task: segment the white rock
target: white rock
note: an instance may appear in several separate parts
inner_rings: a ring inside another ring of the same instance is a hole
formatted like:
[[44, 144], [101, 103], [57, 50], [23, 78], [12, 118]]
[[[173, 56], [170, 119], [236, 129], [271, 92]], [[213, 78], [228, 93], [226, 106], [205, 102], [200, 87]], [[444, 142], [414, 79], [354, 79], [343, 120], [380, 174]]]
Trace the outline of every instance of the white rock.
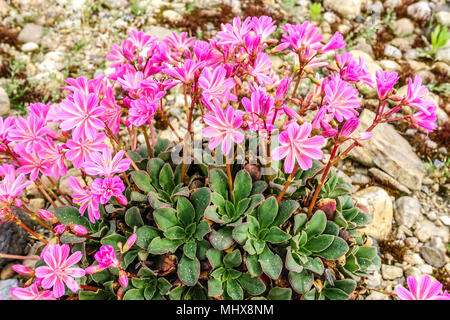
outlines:
[[0, 116], [6, 116], [9, 114], [10, 110], [10, 104], [8, 96], [5, 90], [0, 85]]
[[388, 280], [392, 280], [403, 277], [403, 272], [402, 268], [396, 266], [390, 265], [382, 264], [381, 268], [382, 274], [384, 279]]
[[450, 12], [448, 11], [441, 11], [437, 13], [436, 16], [438, 20], [442, 26], [445, 26], [450, 24]]
[[384, 55], [388, 57], [391, 57], [397, 59], [401, 59], [402, 55], [401, 51], [397, 48], [391, 45], [386, 45], [384, 51]]
[[395, 61], [389, 60], [381, 60], [380, 63], [381, 66], [384, 70], [389, 71], [397, 71], [395, 72], [401, 71], [401, 66], [397, 63]]
[[167, 19], [171, 22], [176, 22], [182, 19], [182, 16], [180, 14], [173, 10], [165, 10], [163, 13], [163, 17]]
[[416, 3], [415, 3], [408, 6], [407, 11], [408, 15], [412, 18], [416, 20], [424, 20], [422, 21], [428, 20], [431, 16], [431, 9], [427, 1], [421, 1]]
[[413, 33], [415, 28], [414, 24], [410, 19], [406, 18], [402, 18], [400, 19], [399, 19], [393, 23], [393, 29], [395, 34], [399, 36], [405, 36], [409, 35]]
[[440, 219], [444, 225], [445, 224], [446, 226], [450, 226], [450, 217], [446, 215], [445, 216], [441, 216]]
[[23, 44], [21, 48], [22, 51], [27, 52], [33, 51], [39, 48], [39, 45], [33, 42], [28, 42], [24, 44]]
[[424, 265], [421, 265], [417, 267], [420, 271], [422, 274], [426, 274], [430, 275], [433, 274], [433, 270], [432, 266], [431, 266], [427, 264], [422, 264]]
[[384, 7], [392, 10], [402, 5], [402, 0], [386, 0], [384, 3]]
[[338, 1], [334, 0], [324, 0], [324, 7], [328, 9], [332, 10], [338, 13], [344, 17], [345, 18], [350, 20], [356, 18], [361, 12], [361, 7], [362, 1], [360, 0], [342, 0]]
[[419, 201], [415, 198], [407, 196], [399, 197], [395, 202], [394, 207], [394, 215], [395, 219], [399, 225], [403, 225], [407, 227], [407, 228], [411, 228], [420, 216], [421, 208]]
[[426, 219], [423, 220], [419, 222], [416, 222], [416, 231], [415, 229], [414, 234], [419, 240], [419, 241], [424, 243], [431, 239], [431, 237], [436, 236], [438, 236], [442, 238], [443, 242], [448, 242], [449, 238], [449, 228], [445, 226], [439, 227], [437, 226], [432, 222]]
[[28, 42], [33, 42], [38, 44], [40, 43], [43, 31], [43, 27], [34, 23], [27, 23], [21, 31], [18, 36], [18, 40], [25, 43]]

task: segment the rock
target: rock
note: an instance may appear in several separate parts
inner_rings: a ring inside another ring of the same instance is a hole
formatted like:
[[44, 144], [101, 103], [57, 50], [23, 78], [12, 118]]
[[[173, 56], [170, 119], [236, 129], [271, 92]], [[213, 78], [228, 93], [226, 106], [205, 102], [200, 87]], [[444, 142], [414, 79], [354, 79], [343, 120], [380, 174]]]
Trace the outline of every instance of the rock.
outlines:
[[351, 179], [352, 183], [357, 184], [363, 185], [368, 184], [371, 180], [367, 175], [359, 174], [360, 173], [355, 173], [355, 174], [351, 176]]
[[418, 240], [416, 237], [408, 237], [407, 239], [406, 237], [405, 243], [408, 247], [413, 248], [417, 245], [419, 241]]
[[[59, 188], [61, 192], [67, 194], [67, 195], [71, 195], [73, 194], [73, 190], [68, 186], [68, 177], [72, 176], [75, 177], [81, 177], [81, 172], [79, 169], [71, 168], [73, 169], [69, 169], [66, 176], [61, 178], [59, 182]], [[86, 185], [83, 179], [79, 178], [77, 179], [83, 187]]]
[[0, 85], [0, 116], [4, 116], [2, 117], [9, 115], [10, 111], [10, 104], [8, 96], [5, 90]]
[[399, 225], [403, 225], [407, 227], [407, 228], [411, 228], [420, 216], [421, 208], [419, 201], [415, 198], [407, 196], [404, 196], [397, 199], [394, 204], [394, 215], [395, 219]]
[[14, 287], [16, 287], [20, 284], [19, 283], [17, 279], [10, 279], [6, 280], [0, 280], [0, 300], [11, 300], [12, 298], [10, 294], [10, 290]]
[[437, 105], [436, 114], [437, 121], [438, 125], [442, 125], [450, 120], [448, 114]]
[[399, 19], [393, 23], [393, 28], [395, 35], [400, 36], [405, 36], [409, 35], [413, 33], [415, 28], [414, 24], [410, 19], [406, 18], [402, 18], [400, 19]]
[[33, 212], [37, 212], [39, 210], [44, 208], [45, 206], [45, 200], [41, 198], [37, 198], [33, 199], [30, 199], [30, 205], [29, 203], [30, 208]]
[[450, 66], [447, 64], [443, 62], [437, 62], [432, 66], [432, 70], [436, 72], [445, 77], [450, 78]]
[[423, 83], [427, 83], [431, 82], [435, 83], [436, 81], [436, 76], [431, 71], [427, 70], [421, 70], [415, 73], [415, 75], [422, 77]]
[[441, 216], [440, 219], [444, 225], [449, 226], [450, 226], [450, 217], [446, 215], [445, 216]]
[[32, 23], [27, 23], [21, 31], [18, 36], [18, 40], [25, 43], [29, 42], [33, 42], [37, 44], [39, 44], [40, 43], [43, 31], [43, 27], [39, 25]]
[[446, 261], [445, 260], [445, 254], [440, 250], [436, 248], [425, 245], [425, 246], [421, 247], [420, 249], [420, 253], [421, 255], [427, 263], [435, 267], [440, 268], [444, 266]]
[[376, 168], [371, 168], [370, 167], [369, 172], [375, 179], [379, 181], [383, 184], [390, 187], [398, 190], [409, 195], [411, 192], [408, 188], [400, 183], [388, 174]]
[[439, 11], [436, 15], [436, 16], [438, 20], [442, 26], [446, 26], [450, 24], [450, 12], [448, 11]]
[[30, 52], [38, 49], [39, 47], [39, 45], [33, 42], [28, 42], [24, 44], [23, 44], [21, 48], [22, 51], [26, 52]]
[[376, 1], [376, 2], [369, 6], [366, 11], [368, 14], [375, 15], [381, 15], [384, 9], [383, 5], [380, 1]]
[[345, 18], [351, 20], [357, 17], [361, 12], [361, 7], [362, 1], [360, 0], [342, 0], [338, 1], [332, 0], [324, 0], [323, 4], [326, 9], [329, 9], [334, 11], [338, 13], [344, 17]]
[[[377, 166], [396, 180], [410, 189], [415, 190], [420, 190], [422, 181], [425, 174], [425, 169], [423, 163], [413, 150], [408, 141], [399, 134], [392, 125], [384, 123], [378, 125], [373, 131], [373, 137], [365, 142], [363, 147], [355, 147], [348, 155], [355, 160], [369, 167]], [[359, 132], [366, 130], [372, 123], [376, 113], [366, 109], [361, 112], [360, 121]], [[345, 142], [340, 148], [341, 151], [345, 150], [349, 144]]]
[[3, 268], [1, 271], [0, 276], [0, 280], [4, 280], [12, 278], [15, 274], [15, 271], [11, 268], [16, 264], [14, 263], [10, 263], [3, 267]]
[[340, 33], [343, 35], [349, 34], [348, 33], [351, 29], [352, 28], [348, 25], [344, 24], [340, 24], [337, 29], [339, 33]]
[[353, 196], [357, 201], [360, 204], [366, 207], [372, 217], [372, 223], [360, 230], [378, 240], [385, 240], [389, 237], [392, 228], [393, 210], [392, 202], [386, 191], [379, 187], [369, 187], [355, 193]]
[[393, 10], [398, 7], [402, 5], [402, 0], [386, 0], [384, 3], [384, 7], [389, 9]]
[[128, 1], [126, 0], [108, 0], [110, 1], [105, 1], [104, 3], [108, 8], [113, 9], [124, 8], [128, 6]]
[[171, 36], [173, 31], [169, 29], [163, 27], [157, 26], [151, 26], [146, 33], [152, 36], [152, 37], [156, 37], [160, 39], [163, 39], [169, 36]]
[[409, 251], [409, 252], [404, 255], [402, 260], [412, 265], [421, 265], [425, 263], [418, 253], [413, 253]]
[[413, 60], [419, 58], [419, 52], [417, 50], [413, 49], [409, 49], [405, 51], [404, 56], [405, 59], [409, 59]]
[[176, 22], [182, 20], [183, 18], [180, 14], [173, 10], [165, 10], [163, 13], [163, 17], [170, 21], [171, 22]]
[[401, 51], [397, 48], [391, 45], [386, 45], [384, 51], [384, 55], [388, 57], [391, 57], [397, 59], [401, 59], [402, 55]]
[[375, 291], [371, 293], [364, 299], [367, 300], [392, 300], [392, 299], [389, 295], [379, 292]]
[[413, 60], [407, 60], [406, 63], [408, 68], [409, 68], [414, 72], [416, 72], [422, 70], [427, 69], [428, 66], [425, 63]]
[[428, 21], [431, 16], [431, 9], [427, 1], [422, 1], [415, 3], [408, 6], [407, 10], [407, 14], [412, 18], [415, 20], [422, 21]]
[[436, 59], [444, 62], [448, 64], [450, 64], [450, 47], [442, 47], [438, 49], [436, 53]]
[[338, 22], [339, 18], [332, 12], [328, 11], [323, 14], [323, 16], [324, 20], [330, 24], [334, 24]]
[[[11, 254], [22, 255], [26, 253], [27, 247], [28, 233], [20, 227], [13, 222], [8, 222], [0, 225], [0, 252], [5, 253]], [[28, 214], [25, 213], [14, 208], [14, 214], [18, 216], [28, 227], [32, 227], [32, 223]], [[5, 259], [0, 258], [0, 266], [4, 263]]]
[[382, 264], [381, 269], [383, 278], [387, 280], [392, 280], [403, 277], [403, 272], [402, 268], [396, 266], [390, 265]]
[[372, 288], [380, 288], [382, 279], [382, 277], [379, 271], [378, 270], [374, 272], [373, 273], [372, 275], [371, 273], [367, 279], [367, 285]]
[[9, 8], [8, 10], [8, 5], [4, 0], [0, 0], [0, 17], [6, 16], [8, 14]]
[[441, 237], [444, 242], [448, 242], [449, 238], [449, 232], [448, 227], [443, 226], [441, 227], [436, 226], [434, 223], [426, 219], [424, 220], [416, 223], [416, 229], [414, 233], [414, 234], [419, 240], [419, 241], [424, 243], [431, 239], [431, 237], [436, 236], [437, 236]]
[[423, 274], [433, 275], [431, 274], [433, 274], [433, 270], [432, 266], [431, 266], [427, 264], [422, 264], [417, 267], [423, 276]]
[[395, 61], [389, 60], [381, 60], [380, 63], [381, 66], [384, 70], [389, 71], [394, 71], [398, 72], [401, 71], [401, 66], [397, 63]]
[[405, 269], [405, 277], [407, 277], [411, 276], [417, 279], [420, 278], [423, 274], [421, 270], [419, 268], [415, 267], [409, 267]]

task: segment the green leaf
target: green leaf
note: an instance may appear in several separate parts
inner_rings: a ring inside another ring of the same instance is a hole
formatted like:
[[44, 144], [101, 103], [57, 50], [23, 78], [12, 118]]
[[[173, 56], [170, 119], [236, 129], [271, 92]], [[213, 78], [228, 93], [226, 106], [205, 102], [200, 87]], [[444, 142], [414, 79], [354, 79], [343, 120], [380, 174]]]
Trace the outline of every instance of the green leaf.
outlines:
[[334, 239], [332, 243], [328, 248], [321, 252], [317, 253], [317, 255], [323, 258], [330, 260], [334, 260], [338, 259], [344, 255], [349, 249], [349, 248], [346, 242], [342, 239], [338, 237], [334, 237]]
[[151, 180], [153, 183], [157, 188], [161, 188], [160, 184], [159, 183], [159, 174], [164, 164], [163, 160], [159, 158], [153, 158], [148, 161], [147, 168], [147, 172], [149, 173]]
[[212, 190], [220, 194], [224, 199], [228, 199], [228, 184], [227, 177], [223, 171], [219, 169], [211, 169], [209, 173], [209, 182]]
[[331, 235], [319, 235], [308, 240], [304, 247], [308, 250], [312, 252], [320, 252], [324, 250], [330, 246], [334, 240], [335, 237]]
[[260, 254], [259, 259], [263, 272], [273, 279], [278, 279], [281, 273], [283, 264], [281, 258], [277, 255], [273, 253], [272, 252], [266, 245], [262, 253]]
[[278, 210], [278, 205], [277, 201], [275, 197], [272, 196], [268, 198], [258, 207], [257, 211], [257, 215], [259, 223], [261, 228], [265, 228], [270, 226], [276, 218]]
[[129, 289], [125, 294], [123, 298], [123, 300], [145, 300], [144, 295], [144, 289]]
[[123, 236], [118, 234], [113, 234], [111, 235], [110, 235], [101, 239], [101, 244], [105, 246], [110, 245], [115, 249], [113, 250], [119, 250], [117, 243], [120, 242], [124, 245], [127, 239]]
[[294, 234], [298, 234], [301, 228], [303, 227], [307, 220], [307, 218], [306, 214], [303, 213], [295, 215], [294, 220]]
[[211, 201], [211, 192], [209, 188], [198, 188], [190, 197], [191, 202], [194, 206], [196, 214], [196, 221], [199, 221], [203, 215], [207, 207], [210, 205]]
[[258, 260], [258, 256], [256, 255], [247, 255], [245, 261], [247, 268], [251, 276], [255, 277], [259, 276], [262, 272], [262, 269], [260, 264]]
[[196, 284], [198, 280], [198, 278], [200, 274], [200, 264], [197, 258], [193, 259], [188, 258], [184, 253], [179, 264], [178, 265], [178, 276], [179, 278], [185, 285], [192, 286]]
[[279, 205], [278, 214], [275, 220], [272, 225], [277, 226], [281, 226], [295, 211], [299, 207], [299, 203], [296, 201], [292, 200], [288, 200], [286, 201], [281, 201]]
[[252, 277], [248, 274], [244, 273], [245, 274], [242, 274], [238, 280], [238, 281], [242, 287], [244, 289], [251, 295], [257, 295], [261, 294], [266, 290], [266, 286], [265, 285], [260, 279], [256, 277]]
[[322, 292], [328, 299], [333, 300], [348, 300], [350, 296], [347, 293], [340, 289], [336, 288], [324, 288]]
[[179, 197], [178, 199], [177, 206], [177, 213], [178, 219], [182, 222], [185, 227], [192, 223], [194, 221], [195, 217], [195, 211], [193, 206], [189, 200], [183, 197]]
[[144, 289], [144, 296], [146, 300], [152, 300], [152, 299], [154, 296], [156, 291], [156, 287], [154, 286], [149, 286]]
[[148, 193], [155, 190], [154, 189], [151, 184], [151, 180], [152, 181], [150, 177], [146, 172], [142, 171], [135, 171], [131, 172], [131, 177], [133, 181], [139, 189], [147, 193]]
[[163, 295], [167, 294], [171, 287], [171, 285], [169, 281], [166, 279], [161, 277], [157, 279], [158, 284], [157, 285], [159, 290]]
[[294, 258], [292, 254], [291, 247], [288, 247], [286, 253], [286, 258], [285, 265], [287, 270], [295, 272], [300, 272], [303, 270], [303, 266], [299, 265], [297, 261]]
[[203, 237], [211, 231], [209, 224], [207, 222], [203, 220], [197, 226], [197, 228], [194, 235], [195, 239], [199, 240], [203, 239]]
[[215, 248], [219, 250], [225, 250], [229, 248], [234, 242], [234, 240], [232, 236], [233, 231], [233, 227], [224, 227], [224, 228], [217, 230], [219, 231], [212, 230], [209, 236], [209, 238], [211, 245]]
[[291, 236], [277, 227], [274, 226], [270, 228], [269, 232], [265, 238], [265, 241], [267, 241], [271, 243], [281, 243], [286, 241], [290, 239], [292, 237]]
[[209, 279], [208, 282], [208, 296], [214, 297], [221, 296], [223, 292], [222, 286], [222, 282], [220, 280], [216, 279]]
[[210, 264], [211, 264], [212, 269], [215, 269], [220, 267], [223, 266], [222, 259], [222, 251], [221, 251], [214, 249], [209, 249], [206, 253], [206, 255]]
[[237, 204], [241, 200], [248, 197], [250, 194], [252, 187], [252, 180], [249, 174], [246, 170], [242, 170], [237, 173], [237, 174], [234, 181], [234, 188], [233, 192], [234, 196], [234, 203]]
[[324, 270], [324, 266], [322, 260], [318, 257], [313, 258], [311, 257], [307, 257], [307, 261], [308, 260], [304, 265], [304, 269], [305, 268], [316, 273], [320, 275], [323, 274]]
[[130, 195], [130, 200], [136, 202], [148, 202], [148, 198], [147, 195], [141, 193], [136, 191], [132, 191]]
[[113, 298], [115, 298], [110, 292], [105, 290], [100, 289], [96, 291], [80, 291], [79, 294], [79, 300], [109, 300]]
[[178, 247], [183, 243], [183, 240], [172, 240], [164, 238], [156, 237], [151, 242], [148, 248], [148, 251], [153, 254], [162, 254], [170, 252], [175, 252]]
[[174, 226], [166, 230], [164, 233], [164, 235], [165, 237], [172, 240], [180, 240], [185, 239], [186, 235], [185, 231], [182, 227], [178, 226]]
[[289, 272], [289, 282], [290, 282], [293, 289], [298, 293], [303, 294], [310, 290], [311, 287], [313, 283], [313, 278], [312, 274], [308, 271], [304, 269], [303, 271], [299, 273], [293, 272]]
[[268, 300], [291, 300], [292, 294], [292, 290], [289, 288], [282, 288], [276, 287], [271, 289], [267, 297]]
[[240, 266], [242, 262], [242, 257], [240, 251], [237, 249], [236, 249], [230, 253], [226, 254], [223, 260], [224, 263], [226, 268], [234, 268]]
[[172, 192], [175, 187], [174, 180], [174, 175], [171, 167], [169, 163], [165, 163], [162, 168], [159, 175], [159, 182], [162, 188], [166, 191], [170, 193]]
[[184, 254], [190, 259], [194, 259], [196, 258], [197, 246], [196, 242], [192, 241], [189, 241], [191, 242], [188, 242], [184, 245], [183, 250]]
[[157, 229], [153, 227], [147, 226], [143, 226], [139, 228], [138, 228], [136, 232], [137, 236], [136, 243], [136, 245], [142, 248], [147, 249], [150, 243], [153, 239], [159, 235], [159, 233]]
[[127, 210], [125, 214], [125, 221], [128, 226], [132, 228], [136, 226], [136, 227], [140, 227], [144, 225], [140, 212], [138, 208], [134, 206]]
[[153, 214], [155, 221], [160, 230], [166, 231], [170, 228], [174, 226], [181, 226], [178, 220], [176, 213], [177, 213], [175, 209], [171, 208], [162, 208], [154, 211]]
[[341, 290], [350, 295], [356, 289], [356, 285], [357, 285], [356, 281], [349, 279], [345, 279], [341, 280], [335, 280], [334, 283], [334, 287], [335, 287]]
[[[60, 207], [55, 210], [55, 216], [61, 224], [68, 225], [71, 223], [81, 225], [85, 227], [89, 230], [93, 230], [92, 229], [88, 219], [80, 215], [79, 211], [76, 209], [77, 208], [64, 206], [65, 207]], [[75, 201], [76, 203], [76, 199], [74, 199]]]
[[263, 193], [263, 191], [267, 188], [268, 184], [263, 180], [260, 180], [253, 182], [252, 191], [251, 190], [251, 195], [255, 195], [258, 194]]
[[244, 244], [248, 238], [249, 227], [249, 223], [244, 223], [240, 225], [239, 225], [232, 230], [232, 236], [234, 240], [241, 244]]
[[158, 139], [154, 147], [154, 155], [157, 156], [162, 152], [166, 151], [168, 148], [170, 144], [170, 141], [167, 139]]
[[325, 229], [327, 221], [327, 220], [326, 216], [324, 212], [320, 210], [318, 210], [306, 224], [305, 229], [306, 233], [307, 233], [309, 238], [310, 238], [316, 235], [322, 234]]
[[230, 279], [226, 281], [226, 291], [229, 296], [234, 300], [243, 300], [243, 291], [241, 287], [237, 281], [232, 279]]

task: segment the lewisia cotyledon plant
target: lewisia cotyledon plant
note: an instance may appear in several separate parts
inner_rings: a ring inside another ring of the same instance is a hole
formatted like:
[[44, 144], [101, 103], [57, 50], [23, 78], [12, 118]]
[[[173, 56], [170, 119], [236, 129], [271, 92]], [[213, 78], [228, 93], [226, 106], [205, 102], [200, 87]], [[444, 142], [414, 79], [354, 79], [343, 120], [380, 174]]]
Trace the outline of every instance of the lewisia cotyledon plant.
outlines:
[[[15, 266], [14, 270], [29, 278], [22, 288], [15, 288], [10, 292], [15, 299], [253, 299], [357, 299], [357, 283], [381, 266], [377, 251], [358, 230], [370, 222], [370, 218], [350, 196], [351, 187], [331, 172], [331, 168], [354, 148], [371, 138], [373, 129], [380, 123], [404, 121], [427, 132], [436, 129], [436, 108], [420, 78], [408, 79], [407, 93], [401, 97], [395, 89], [400, 78], [395, 72], [379, 71], [372, 76], [363, 58], [356, 59], [344, 50], [346, 43], [337, 31], [327, 42], [316, 26], [309, 21], [281, 26], [281, 38], [274, 37], [277, 27], [271, 17], [235, 18], [209, 40], [198, 40], [184, 32], [161, 40], [136, 30], [128, 30], [128, 38], [113, 46], [106, 59], [113, 70], [108, 76], [69, 78], [65, 87], [66, 97], [58, 104], [29, 104], [27, 117], [0, 119], [0, 220], [16, 223], [44, 245], [35, 268]], [[409, 290], [399, 287], [396, 292], [401, 299], [448, 297], [437, 284], [423, 278], [417, 283], [408, 278]], [[373, 122], [364, 132], [358, 129], [362, 98], [359, 83], [376, 90], [379, 102]], [[184, 99], [186, 135], [174, 126], [169, 117], [168, 95], [179, 93]], [[45, 209], [33, 212], [22, 191], [32, 184], [47, 201]], [[49, 237], [37, 233], [14, 214], [20, 208], [49, 231]], [[272, 66], [271, 55], [289, 56], [293, 57], [282, 76]], [[161, 123], [172, 131], [174, 140], [158, 139]], [[399, 113], [405, 105], [417, 111], [407, 115]], [[330, 148], [330, 156], [324, 161], [324, 150]], [[350, 143], [344, 151], [339, 148], [345, 141]], [[201, 142], [194, 134], [194, 130], [202, 133]], [[202, 128], [192, 128], [196, 119]]]

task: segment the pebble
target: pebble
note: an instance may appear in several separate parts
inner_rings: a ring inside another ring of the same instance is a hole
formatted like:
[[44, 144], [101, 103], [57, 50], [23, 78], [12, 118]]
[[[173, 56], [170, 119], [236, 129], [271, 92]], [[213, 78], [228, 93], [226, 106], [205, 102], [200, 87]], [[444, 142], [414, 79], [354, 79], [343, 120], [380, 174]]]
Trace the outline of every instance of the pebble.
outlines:
[[0, 300], [11, 300], [10, 290], [14, 287], [17, 287], [19, 284], [17, 279], [8, 279], [6, 280], [0, 280]]
[[9, 264], [5, 265], [1, 271], [0, 276], [0, 280], [4, 280], [12, 278], [15, 274], [15, 271], [11, 268], [16, 264], [14, 263], [7, 263]]
[[447, 226], [450, 226], [450, 217], [446, 215], [445, 216], [441, 216], [440, 219], [443, 224]]
[[436, 248], [425, 245], [420, 249], [420, 253], [421, 255], [427, 263], [435, 267], [440, 268], [444, 266], [446, 261], [445, 260], [445, 254], [440, 250]]
[[415, 223], [420, 216], [421, 206], [419, 202], [415, 197], [404, 196], [397, 199], [394, 204], [394, 215], [395, 219], [399, 225], [403, 225], [407, 227], [407, 228], [411, 228]]
[[422, 1], [415, 3], [408, 6], [407, 10], [407, 14], [412, 18], [416, 20], [418, 20], [427, 21], [431, 16], [431, 9], [427, 1]]
[[394, 33], [398, 36], [405, 36], [409, 35], [413, 33], [415, 28], [414, 24], [410, 19], [406, 18], [402, 18], [400, 19], [399, 19], [393, 23], [393, 27]]
[[384, 279], [389, 280], [393, 280], [399, 278], [400, 278], [403, 276], [403, 272], [402, 268], [396, 266], [390, 265], [382, 264], [381, 268], [382, 274]]
[[418, 244], [419, 240], [415, 237], [409, 237], [405, 239], [405, 243], [408, 247], [413, 248]]
[[43, 31], [43, 27], [37, 24], [33, 23], [27, 23], [23, 28], [19, 34], [18, 36], [18, 40], [25, 43], [29, 42], [33, 42], [37, 44], [39, 44], [40, 43]]
[[5, 116], [9, 115], [10, 111], [10, 102], [7, 94], [5, 90], [0, 85], [0, 116]]
[[38, 49], [39, 47], [39, 45], [33, 42], [27, 42], [21, 46], [21, 50], [25, 52], [30, 52]]
[[402, 55], [401, 51], [397, 48], [391, 45], [386, 45], [384, 51], [384, 55], [388, 57], [391, 57], [397, 59], [401, 59]]

